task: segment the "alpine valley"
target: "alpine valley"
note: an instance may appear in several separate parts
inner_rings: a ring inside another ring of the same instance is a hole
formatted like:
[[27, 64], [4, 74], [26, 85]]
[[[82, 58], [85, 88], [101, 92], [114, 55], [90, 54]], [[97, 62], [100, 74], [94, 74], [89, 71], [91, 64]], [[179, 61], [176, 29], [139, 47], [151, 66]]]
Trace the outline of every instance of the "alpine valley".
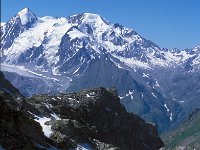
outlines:
[[200, 46], [183, 50], [161, 48], [153, 42], [142, 37], [136, 32], [117, 23], [113, 24], [97, 14], [85, 13], [67, 17], [68, 18], [46, 16], [46, 17], [39, 18], [27, 8], [25, 8], [17, 14], [1, 27], [1, 69], [8, 80], [25, 96], [31, 96], [35, 94], [48, 94], [53, 95], [62, 92], [76, 92], [85, 89], [99, 87], [109, 88], [114, 87], [116, 88], [120, 97], [120, 101], [125, 107], [127, 111], [137, 114], [145, 120], [154, 123], [158, 126], [159, 133], [177, 127], [193, 109], [200, 106], [200, 73], [199, 69], [200, 63]]

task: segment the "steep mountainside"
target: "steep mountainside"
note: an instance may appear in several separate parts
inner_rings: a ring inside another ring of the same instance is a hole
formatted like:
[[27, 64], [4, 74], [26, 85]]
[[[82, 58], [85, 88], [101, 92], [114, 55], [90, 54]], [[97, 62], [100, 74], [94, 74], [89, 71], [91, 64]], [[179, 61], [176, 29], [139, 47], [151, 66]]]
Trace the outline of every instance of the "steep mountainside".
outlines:
[[[147, 121], [153, 122], [158, 125], [160, 131], [166, 130], [170, 126], [176, 126], [193, 107], [195, 105], [200, 105], [200, 103], [197, 98], [199, 93], [199, 86], [194, 83], [199, 81], [199, 72], [200, 48], [198, 46], [193, 49], [180, 50], [176, 49], [170, 50], [161, 48], [152, 42], [142, 37], [133, 30], [118, 24], [113, 24], [96, 14], [85, 13], [72, 16], [66, 18], [46, 17], [40, 18], [33, 14], [29, 9], [25, 8], [6, 23], [1, 29], [1, 35], [2, 68], [7, 79], [20, 90], [23, 95], [28, 96], [35, 94], [47, 93], [54, 94], [63, 91], [78, 91], [85, 88], [104, 87], [116, 87], [119, 92], [122, 104], [124, 104], [127, 110], [138, 114]], [[192, 81], [192, 86], [188, 85]], [[195, 88], [190, 88], [194, 85], [195, 84]]]
[[182, 125], [177, 129], [174, 131], [169, 132], [162, 135], [162, 137], [166, 144], [166, 147], [171, 150], [172, 149], [178, 149], [178, 148], [182, 150], [192, 150], [196, 149], [196, 150], [200, 149], [200, 109], [198, 108], [197, 108], [190, 114], [188, 118], [183, 125]]
[[76, 93], [64, 93], [56, 96], [40, 95], [35, 96], [24, 99], [24, 98], [18, 95], [11, 95], [5, 92], [0, 92], [0, 149], [4, 148], [8, 150], [37, 149], [50, 149], [54, 150], [61, 149], [127, 149], [156, 150], [164, 146], [164, 144], [158, 136], [156, 127], [146, 122], [136, 115], [127, 113], [124, 107], [122, 106], [115, 90], [111, 89], [97, 88], [98, 89], [86, 90]]

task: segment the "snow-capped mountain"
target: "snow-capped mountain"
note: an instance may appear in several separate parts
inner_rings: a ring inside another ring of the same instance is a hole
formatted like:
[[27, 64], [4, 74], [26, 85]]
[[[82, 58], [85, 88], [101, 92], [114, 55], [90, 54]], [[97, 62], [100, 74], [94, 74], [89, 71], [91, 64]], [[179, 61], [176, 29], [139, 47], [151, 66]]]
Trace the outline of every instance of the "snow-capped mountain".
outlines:
[[[108, 87], [116, 87], [121, 98], [121, 102], [125, 105], [127, 110], [138, 114], [147, 120], [160, 125], [162, 129], [166, 129], [170, 123], [175, 122], [182, 113], [182, 105], [178, 102], [182, 100], [175, 101], [173, 95], [167, 94], [167, 89], [171, 89], [171, 77], [169, 83], [166, 83], [168, 76], [172, 76], [181, 72], [175, 71], [178, 67], [185, 71], [197, 71], [200, 63], [199, 47], [198, 46], [193, 49], [182, 50], [174, 49], [173, 50], [163, 49], [154, 43], [142, 37], [133, 30], [118, 24], [113, 24], [102, 17], [96, 14], [87, 13], [79, 14], [65, 18], [59, 18], [47, 16], [39, 18], [26, 7], [6, 23], [1, 29], [1, 57], [2, 69], [9, 80], [26, 95], [30, 95], [40, 93], [56, 93], [67, 90], [72, 91], [77, 91], [84, 88], [90, 88], [99, 86]], [[164, 78], [159, 75], [164, 73]]]
[[193, 56], [193, 53], [185, 51], [168, 50], [159, 48], [160, 47], [152, 42], [141, 37], [141, 36], [131, 29], [126, 28], [118, 24], [111, 24], [99, 15], [87, 13], [75, 15], [67, 18], [61, 18], [47, 17], [39, 18], [34, 15], [29, 9], [25, 8], [9, 21], [2, 28], [2, 40], [1, 45], [3, 56], [3, 62], [17, 65], [25, 63], [28, 66], [33, 64], [37, 66], [36, 70], [41, 71], [47, 69], [51, 69], [53, 74], [62, 73], [62, 66], [78, 53], [82, 53], [82, 48], [87, 55], [85, 54], [82, 59], [82, 63], [95, 58], [97, 56], [102, 56], [106, 53], [111, 55], [121, 63], [133, 67], [151, 68], [154, 66], [167, 66], [179, 63]]

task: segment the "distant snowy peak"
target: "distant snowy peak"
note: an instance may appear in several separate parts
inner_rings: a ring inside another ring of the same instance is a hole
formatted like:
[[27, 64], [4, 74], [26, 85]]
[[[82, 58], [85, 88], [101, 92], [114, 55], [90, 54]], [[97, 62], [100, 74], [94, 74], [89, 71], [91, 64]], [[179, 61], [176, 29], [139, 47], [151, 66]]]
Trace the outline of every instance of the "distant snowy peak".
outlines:
[[28, 8], [24, 8], [24, 9], [20, 11], [17, 15], [17, 17], [19, 17], [21, 21], [22, 26], [23, 25], [27, 25], [26, 24], [34, 22], [34, 21], [38, 19], [37, 18]]

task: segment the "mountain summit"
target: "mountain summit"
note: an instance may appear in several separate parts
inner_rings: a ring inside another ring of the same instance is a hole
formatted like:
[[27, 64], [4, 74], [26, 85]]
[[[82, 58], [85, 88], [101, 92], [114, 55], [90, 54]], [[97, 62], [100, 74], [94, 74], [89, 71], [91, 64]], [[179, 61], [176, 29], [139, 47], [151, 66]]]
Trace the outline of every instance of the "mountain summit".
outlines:
[[20, 11], [17, 15], [17, 17], [18, 15], [21, 21], [21, 24], [24, 25], [28, 24], [26, 23], [31, 23], [38, 18], [27, 8], [24, 8], [24, 9]]

